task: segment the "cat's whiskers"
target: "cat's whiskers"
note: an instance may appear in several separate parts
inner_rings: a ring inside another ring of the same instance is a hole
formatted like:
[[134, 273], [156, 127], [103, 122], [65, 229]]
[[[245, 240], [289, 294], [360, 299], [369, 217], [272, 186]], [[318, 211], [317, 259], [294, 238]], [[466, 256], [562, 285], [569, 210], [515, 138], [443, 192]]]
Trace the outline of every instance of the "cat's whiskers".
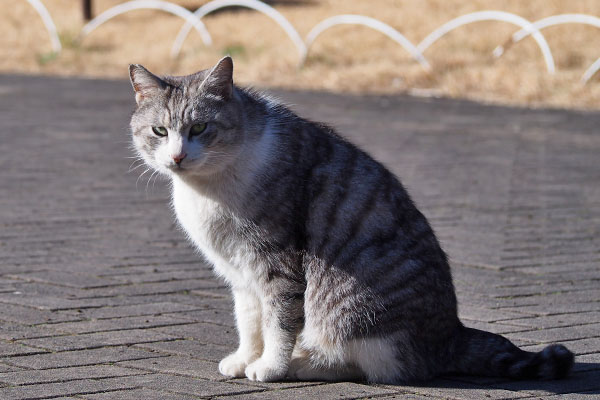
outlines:
[[[136, 159], [131, 163], [127, 172], [128, 173], [130, 173], [141, 167], [145, 165], [145, 163], [143, 159]], [[138, 165], [134, 165], [138, 162], [140, 163]]]
[[147, 181], [145, 191], [147, 196], [148, 193], [148, 190], [149, 184], [153, 177], [157, 174], [158, 174], [158, 170], [154, 170], [150, 176]]
[[146, 168], [138, 177], [136, 181], [135, 187], [136, 185], [136, 191], [138, 187], [138, 183], [139, 181], [142, 177], [143, 176], [149, 171], [151, 170], [150, 166], [149, 168]]

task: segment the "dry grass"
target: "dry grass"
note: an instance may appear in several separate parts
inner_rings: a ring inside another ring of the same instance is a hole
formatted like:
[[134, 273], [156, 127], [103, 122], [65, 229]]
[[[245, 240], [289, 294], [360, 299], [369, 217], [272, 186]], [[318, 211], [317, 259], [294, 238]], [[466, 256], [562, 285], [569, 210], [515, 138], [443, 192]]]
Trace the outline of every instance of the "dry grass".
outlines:
[[[169, 55], [170, 47], [182, 23], [182, 19], [157, 11], [134, 11], [115, 18], [95, 31], [80, 44], [76, 39], [83, 24], [79, 0], [44, 0], [58, 27], [64, 46], [63, 52], [57, 58], [51, 54], [49, 41], [40, 18], [24, 0], [3, 0], [3, 11], [0, 17], [0, 71], [68, 75], [103, 76], [125, 78], [127, 63], [141, 63], [160, 74], [186, 74], [209, 66], [226, 53], [231, 53], [236, 63], [236, 77], [240, 83], [262, 86], [320, 89], [337, 91], [386, 93], [419, 92], [513, 104], [561, 106], [575, 108], [597, 108], [600, 97], [600, 75], [584, 86], [578, 82], [584, 71], [600, 54], [600, 30], [585, 25], [564, 25], [543, 30], [554, 55], [558, 72], [554, 76], [547, 74], [540, 50], [531, 37], [512, 47], [501, 59], [493, 60], [491, 51], [518, 29], [508, 23], [494, 22], [476, 23], [457, 29], [429, 48], [425, 54], [433, 66], [432, 72], [425, 72], [403, 49], [381, 34], [364, 27], [352, 26], [336, 27], [324, 33], [313, 46], [307, 65], [298, 71], [296, 49], [281, 29], [267, 17], [249, 10], [230, 10], [206, 17], [204, 21], [214, 40], [213, 46], [205, 48], [197, 32], [191, 31], [178, 60], [172, 60]], [[275, 7], [286, 16], [303, 37], [318, 22], [329, 16], [348, 13], [368, 15], [395, 27], [415, 44], [441, 24], [455, 17], [469, 12], [493, 9], [516, 13], [532, 21], [548, 16], [567, 12], [600, 15], [600, 2], [596, 0], [374, 0], [279, 1]], [[95, 15], [122, 1], [116, 0], [95, 0]], [[206, 1], [180, 0], [175, 2], [193, 9]]]

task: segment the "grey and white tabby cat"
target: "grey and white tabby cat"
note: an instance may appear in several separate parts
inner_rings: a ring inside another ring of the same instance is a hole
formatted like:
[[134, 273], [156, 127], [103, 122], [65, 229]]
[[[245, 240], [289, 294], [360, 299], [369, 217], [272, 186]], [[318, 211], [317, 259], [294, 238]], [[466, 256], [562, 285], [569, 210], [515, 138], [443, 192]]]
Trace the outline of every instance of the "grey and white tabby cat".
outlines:
[[559, 378], [568, 375], [575, 356], [562, 345], [550, 345], [539, 353], [525, 352], [500, 335], [464, 327], [457, 317], [457, 304], [448, 261], [425, 217], [419, 212], [396, 177], [376, 161], [324, 125], [307, 121], [265, 96], [232, 85], [233, 60], [226, 56], [214, 68], [183, 77], [168, 76], [159, 78], [138, 64], [129, 67], [137, 105], [130, 122], [135, 149], [149, 166], [172, 180], [172, 203], [178, 219], [186, 234], [232, 288], [240, 348], [220, 362], [219, 369], [223, 375], [271, 382], [288, 377], [303, 380], [332, 380], [365, 379], [372, 382], [394, 383], [427, 379], [449, 372], [518, 378]]

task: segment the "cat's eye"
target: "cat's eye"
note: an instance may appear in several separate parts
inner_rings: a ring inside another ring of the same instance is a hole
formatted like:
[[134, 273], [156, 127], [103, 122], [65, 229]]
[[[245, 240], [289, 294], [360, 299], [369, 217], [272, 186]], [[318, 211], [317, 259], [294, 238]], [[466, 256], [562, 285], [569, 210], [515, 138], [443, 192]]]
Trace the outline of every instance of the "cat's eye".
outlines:
[[168, 132], [166, 128], [164, 127], [152, 127], [152, 131], [158, 136], [163, 137], [168, 135]]
[[189, 133], [190, 137], [196, 136], [200, 134], [205, 131], [207, 127], [207, 123], [198, 123], [191, 126]]

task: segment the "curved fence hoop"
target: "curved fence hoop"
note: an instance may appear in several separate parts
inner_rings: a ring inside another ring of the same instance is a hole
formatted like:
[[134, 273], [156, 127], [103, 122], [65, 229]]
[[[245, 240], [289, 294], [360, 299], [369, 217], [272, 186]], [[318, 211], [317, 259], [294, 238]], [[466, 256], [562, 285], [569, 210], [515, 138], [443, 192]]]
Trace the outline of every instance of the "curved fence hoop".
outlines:
[[529, 21], [515, 14], [502, 11], [481, 11], [463, 15], [447, 22], [432, 32], [417, 45], [418, 49], [423, 52], [440, 38], [449, 32], [461, 26], [475, 22], [486, 21], [496, 21], [507, 22], [519, 26], [533, 36], [539, 46], [545, 61], [548, 73], [555, 74], [555, 66], [553, 57], [547, 42], [544, 37], [534, 25]]
[[31, 6], [35, 9], [40, 16], [47, 30], [50, 37], [53, 51], [57, 53], [60, 53], [62, 49], [61, 43], [58, 35], [56, 27], [48, 11], [41, 1], [42, 0], [27, 0]]
[[415, 60], [419, 62], [425, 70], [429, 71], [432, 68], [419, 49], [401, 33], [392, 27], [376, 19], [360, 15], [344, 14], [330, 17], [320, 22], [310, 30], [305, 40], [306, 50], [302, 57], [299, 65], [301, 66], [305, 63], [310, 47], [317, 37], [326, 30], [334, 26], [343, 24], [362, 25], [378, 31], [384, 34], [407, 50]]
[[[216, 10], [223, 8], [234, 6], [245, 7], [262, 13], [276, 22], [288, 35], [296, 47], [301, 57], [306, 51], [306, 47], [300, 35], [290, 22], [280, 13], [272, 7], [258, 0], [214, 0], [199, 8], [194, 12], [194, 16], [199, 19]], [[180, 30], [172, 46], [171, 51], [172, 57], [177, 57], [186, 38], [192, 28], [189, 20]]]
[[[532, 23], [535, 28], [539, 30], [552, 26], [570, 23], [576, 23], [594, 26], [600, 29], [600, 18], [594, 16], [583, 14], [560, 14], [541, 19]], [[515, 44], [531, 34], [532, 32], [525, 29], [521, 29], [513, 34], [511, 39], [505, 46], [500, 46], [494, 51], [497, 56], [501, 55], [508, 49], [510, 45]]]
[[600, 58], [598, 58], [584, 73], [582, 76], [581, 81], [582, 84], [586, 84], [596, 73], [600, 68]]
[[212, 39], [210, 35], [202, 21], [189, 11], [182, 7], [166, 1], [156, 0], [132, 0], [115, 6], [105, 11], [87, 23], [82, 29], [80, 37], [83, 38], [105, 22], [119, 15], [133, 10], [144, 9], [155, 9], [167, 12], [180, 17], [186, 20], [186, 24], [189, 24], [190, 28], [193, 27], [198, 31], [205, 45], [212, 45]]

